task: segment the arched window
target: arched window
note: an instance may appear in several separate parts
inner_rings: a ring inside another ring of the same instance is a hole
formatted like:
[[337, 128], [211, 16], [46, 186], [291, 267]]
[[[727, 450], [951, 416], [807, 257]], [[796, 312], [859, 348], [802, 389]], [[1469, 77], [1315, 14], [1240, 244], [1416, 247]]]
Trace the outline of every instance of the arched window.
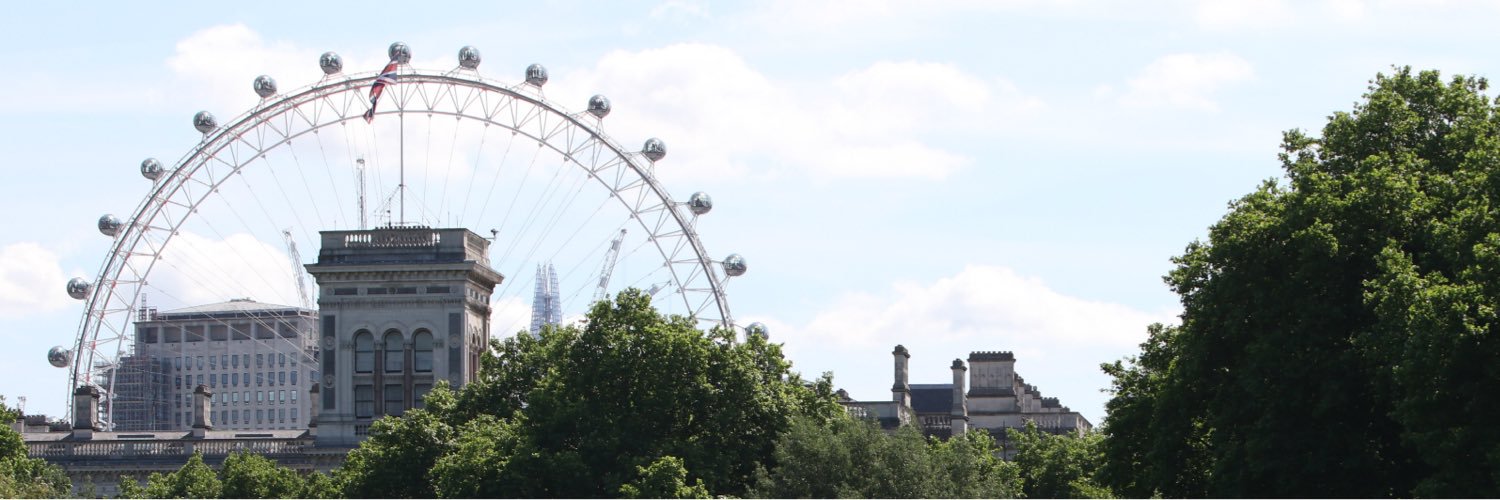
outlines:
[[415, 335], [413, 343], [414, 347], [413, 368], [414, 372], [431, 372], [433, 361], [433, 339], [431, 333], [426, 330], [418, 330]]
[[400, 332], [395, 330], [391, 330], [386, 332], [384, 339], [385, 365], [384, 371], [389, 372], [399, 372], [403, 371], [404, 351], [404, 339]]
[[359, 373], [368, 373], [373, 371], [374, 365], [374, 341], [373, 336], [368, 330], [359, 330], [355, 336], [355, 371]]

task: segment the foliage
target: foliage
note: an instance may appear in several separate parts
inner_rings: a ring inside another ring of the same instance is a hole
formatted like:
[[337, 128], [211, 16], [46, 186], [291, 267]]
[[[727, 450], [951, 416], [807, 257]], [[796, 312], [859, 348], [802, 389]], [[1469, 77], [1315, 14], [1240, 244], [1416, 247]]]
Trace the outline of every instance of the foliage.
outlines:
[[20, 434], [10, 428], [9, 424], [20, 417], [20, 411], [6, 406], [3, 396], [0, 396], [0, 419], [5, 425], [0, 425], [0, 498], [54, 498], [69, 495], [72, 486], [70, 480], [59, 467], [48, 463], [44, 459], [29, 458], [24, 442]]
[[1007, 429], [1008, 443], [1015, 448], [1014, 462], [1018, 467], [1025, 495], [1029, 498], [1095, 498], [1111, 496], [1108, 489], [1097, 484], [1094, 478], [1103, 460], [1101, 446], [1102, 435], [1090, 433], [1081, 437], [1074, 434], [1059, 435], [1042, 432], [1033, 422], [1028, 421], [1023, 429]]
[[147, 480], [147, 484], [143, 487], [132, 478], [122, 478], [120, 486], [120, 498], [219, 498], [222, 492], [222, 484], [213, 470], [203, 462], [201, 453], [195, 453], [184, 466], [169, 474], [151, 473]]
[[983, 431], [970, 432], [946, 441], [924, 439], [913, 427], [903, 427], [893, 434], [884, 432], [873, 422], [844, 417], [825, 422], [809, 419], [796, 420], [790, 431], [777, 440], [775, 466], [758, 470], [755, 487], [748, 492], [751, 497], [784, 498], [987, 498], [1016, 497], [1020, 495], [1020, 482], [1015, 465], [996, 458], [999, 450], [993, 438]]
[[671, 456], [667, 456], [652, 462], [648, 467], [637, 467], [639, 476], [636, 480], [621, 486], [619, 495], [624, 498], [691, 498], [704, 499], [711, 497], [702, 484], [695, 481], [691, 484], [686, 481], [687, 471], [682, 460]]
[[1500, 112], [1487, 96], [1484, 79], [1398, 69], [1391, 75], [1378, 75], [1354, 111], [1334, 113], [1318, 138], [1294, 130], [1284, 134], [1282, 160], [1288, 183], [1269, 182], [1231, 205], [1229, 213], [1210, 229], [1209, 241], [1190, 244], [1166, 280], [1184, 303], [1181, 327], [1157, 328], [1134, 363], [1106, 366], [1115, 379], [1108, 434], [1106, 478], [1122, 493], [1197, 496], [1500, 496], [1500, 430], [1486, 421], [1500, 406], [1500, 262]]
[[219, 472], [222, 488], [221, 494], [225, 498], [301, 498], [305, 496], [303, 479], [294, 471], [288, 468], [278, 466], [275, 461], [256, 454], [245, 452], [233, 452], [226, 458]]
[[683, 469], [683, 486], [732, 495], [744, 493], [758, 464], [770, 463], [775, 441], [799, 414], [823, 422], [843, 412], [834, 400], [830, 379], [806, 384], [792, 373], [778, 346], [756, 336], [738, 343], [730, 331], [699, 332], [690, 318], [662, 316], [651, 307], [649, 296], [635, 289], [594, 305], [584, 327], [545, 328], [539, 338], [523, 333], [496, 343], [483, 359], [479, 377], [459, 391], [436, 387], [426, 398], [426, 409], [380, 420], [338, 474], [345, 496], [391, 496], [594, 497], [618, 495], [628, 483], [640, 489], [674, 477], [671, 463], [656, 463], [672, 456]]

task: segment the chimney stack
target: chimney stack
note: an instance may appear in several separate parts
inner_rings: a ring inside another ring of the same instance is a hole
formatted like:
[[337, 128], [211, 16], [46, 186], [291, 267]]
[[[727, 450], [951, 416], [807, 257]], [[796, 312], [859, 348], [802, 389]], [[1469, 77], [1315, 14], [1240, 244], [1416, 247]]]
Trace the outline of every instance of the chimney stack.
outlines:
[[193, 406], [194, 412], [193, 416], [192, 435], [195, 438], [202, 438], [206, 437], [206, 431], [212, 429], [211, 418], [211, 414], [212, 393], [207, 386], [199, 384], [194, 391]]
[[98, 418], [100, 393], [97, 388], [91, 385], [85, 385], [77, 388], [74, 394], [73, 421], [73, 439], [90, 440], [94, 431], [102, 431]]
[[968, 420], [964, 382], [967, 369], [962, 359], [955, 359], [951, 365], [953, 381], [953, 388], [952, 405], [950, 417], [951, 436], [960, 436], [967, 432]]
[[908, 380], [908, 364], [910, 356], [906, 348], [902, 345], [898, 344], [893, 351], [894, 361], [894, 376], [895, 382], [892, 389], [893, 397], [893, 401], [898, 403], [904, 408], [909, 408], [911, 404], [910, 394]]

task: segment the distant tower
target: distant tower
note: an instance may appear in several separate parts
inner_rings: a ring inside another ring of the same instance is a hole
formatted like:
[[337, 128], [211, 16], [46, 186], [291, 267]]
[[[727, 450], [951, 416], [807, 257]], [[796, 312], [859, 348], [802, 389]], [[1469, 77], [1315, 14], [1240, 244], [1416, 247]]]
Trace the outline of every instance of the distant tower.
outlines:
[[550, 263], [542, 265], [538, 265], [530, 331], [534, 337], [539, 337], [543, 325], [558, 325], [561, 321], [561, 308], [559, 288], [555, 268]]

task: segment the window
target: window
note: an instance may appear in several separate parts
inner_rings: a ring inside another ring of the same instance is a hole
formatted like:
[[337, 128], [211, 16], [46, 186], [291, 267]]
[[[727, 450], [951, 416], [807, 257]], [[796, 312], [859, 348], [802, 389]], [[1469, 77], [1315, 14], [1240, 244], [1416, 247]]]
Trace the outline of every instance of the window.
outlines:
[[250, 395], [250, 391], [244, 391], [243, 394], [243, 401], [244, 401], [248, 404], [251, 400]]
[[215, 377], [210, 374], [209, 378], [208, 379], [210, 387], [217, 387], [217, 377]]
[[285, 390], [279, 390], [278, 393], [278, 402], [282, 404], [286, 403], [286, 395], [287, 395]]
[[174, 377], [174, 382], [175, 388], [180, 389], [182, 388], [182, 376], [179, 375]]
[[284, 367], [287, 362], [287, 358], [285, 353], [278, 353], [278, 365]]
[[384, 409], [384, 413], [388, 415], [398, 416], [402, 415], [404, 408], [404, 401], [402, 391], [402, 387], [399, 385], [391, 384], [384, 387], [384, 398], [385, 402]]
[[290, 384], [294, 386], [298, 385], [297, 384], [298, 375], [298, 371], [292, 371], [290, 374]]
[[413, 368], [415, 372], [431, 372], [433, 360], [433, 341], [431, 333], [425, 330], [418, 330], [414, 337], [414, 341]]
[[256, 402], [259, 403], [264, 401], [264, 391], [256, 391]]
[[291, 420], [294, 424], [298, 423], [298, 416], [299, 410], [296, 406], [291, 409]]
[[196, 360], [197, 369], [202, 370], [204, 367], [204, 357], [202, 356], [198, 356], [197, 355]]
[[240, 400], [239, 397], [239, 393], [235, 392], [230, 394], [232, 395], [231, 396], [232, 402], [237, 404]]
[[369, 385], [359, 385], [355, 387], [354, 395], [355, 403], [355, 416], [358, 418], [368, 418], [373, 417], [374, 403], [374, 397], [373, 386]]
[[402, 335], [398, 332], [393, 330], [387, 332], [384, 338], [385, 354], [385, 372], [399, 372], [403, 371], [403, 362], [404, 358], [403, 341]]
[[233, 368], [237, 368], [239, 367], [240, 359], [238, 355], [233, 355], [235, 356], [230, 356], [230, 360], [233, 367]]
[[178, 357], [174, 357], [173, 360], [174, 369], [178, 370], [182, 370], [182, 358]]
[[255, 413], [256, 417], [256, 423], [261, 423], [263, 420], [263, 414], [264, 410], [257, 409]]
[[425, 404], [422, 398], [430, 391], [432, 387], [430, 384], [417, 384], [413, 386], [413, 408], [425, 408]]
[[209, 356], [208, 358], [209, 364], [209, 368], [212, 369], [217, 369], [217, 358], [213, 356]]
[[373, 335], [364, 329], [355, 334], [355, 371], [358, 373], [369, 373], [373, 371], [374, 366], [374, 348]]
[[278, 417], [279, 423], [285, 423], [286, 419], [286, 410], [285, 408], [277, 410]]
[[272, 386], [276, 385], [276, 380], [273, 372], [267, 372], [264, 374], [267, 382], [267, 385]]
[[286, 372], [282, 371], [283, 372], [278, 372], [278, 383], [281, 385], [286, 385]]
[[240, 373], [234, 373], [232, 374], [231, 375], [231, 384], [234, 386], [238, 386], [240, 377]]
[[263, 367], [264, 359], [264, 354], [256, 354], [256, 366], [257, 368], [261, 368]]
[[204, 375], [199, 373], [196, 377], [197, 385], [204, 385]]
[[230, 365], [228, 358], [230, 357], [226, 354], [220, 356], [220, 363], [225, 369], [229, 369]]
[[229, 374], [225, 374], [221, 373], [219, 376], [220, 380], [220, 384], [227, 387], [229, 384]]
[[239, 419], [239, 410], [231, 410], [231, 416], [232, 422], [233, 422], [237, 423]]
[[256, 385], [258, 386], [262, 386], [264, 381], [264, 378], [263, 373], [256, 372]]
[[294, 389], [291, 392], [291, 401], [295, 404], [298, 400], [298, 390]]

